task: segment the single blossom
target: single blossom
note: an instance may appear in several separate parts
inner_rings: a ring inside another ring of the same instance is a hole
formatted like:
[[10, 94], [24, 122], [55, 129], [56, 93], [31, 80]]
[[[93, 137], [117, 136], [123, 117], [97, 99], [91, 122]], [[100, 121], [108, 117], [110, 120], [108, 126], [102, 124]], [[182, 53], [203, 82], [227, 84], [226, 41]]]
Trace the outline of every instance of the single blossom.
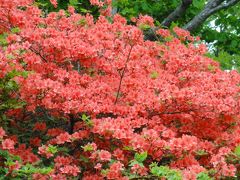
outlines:
[[101, 150], [98, 154], [100, 160], [103, 161], [110, 161], [111, 159], [111, 153], [107, 151], [103, 150]]
[[9, 139], [6, 139], [2, 141], [2, 149], [6, 150], [10, 150], [14, 149], [15, 142], [13, 140]]
[[0, 128], [0, 139], [4, 137], [6, 134], [3, 128], [1, 126]]

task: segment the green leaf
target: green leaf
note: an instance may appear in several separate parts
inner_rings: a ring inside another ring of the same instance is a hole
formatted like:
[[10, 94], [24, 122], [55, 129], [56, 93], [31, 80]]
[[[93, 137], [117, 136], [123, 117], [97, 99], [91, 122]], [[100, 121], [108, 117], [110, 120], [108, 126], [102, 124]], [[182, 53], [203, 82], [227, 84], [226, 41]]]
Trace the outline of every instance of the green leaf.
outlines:
[[129, 146], [125, 146], [124, 145], [123, 150], [129, 151], [133, 151], [135, 149], [133, 147]]
[[15, 172], [20, 176], [30, 176], [28, 175], [38, 173], [43, 174], [49, 174], [52, 170], [53, 169], [49, 167], [41, 168], [35, 168], [33, 165], [29, 164], [24, 165], [26, 166], [21, 166], [23, 167]]
[[90, 13], [91, 11], [84, 8], [80, 8], [80, 12], [85, 13]]
[[209, 64], [208, 67], [208, 69], [210, 72], [214, 72], [216, 68], [215, 66]]
[[200, 0], [193, 0], [193, 6], [198, 9], [200, 9], [204, 6], [204, 2], [206, 1]]
[[233, 47], [237, 47], [238, 43], [238, 41], [236, 40], [232, 40], [231, 45]]
[[234, 154], [238, 156], [239, 158], [240, 156], [240, 145], [239, 145], [235, 148], [234, 153]]
[[144, 153], [139, 153], [141, 154], [137, 153], [135, 154], [134, 158], [137, 162], [141, 163], [145, 161], [148, 155], [147, 152], [142, 152]]
[[8, 60], [9, 59], [10, 60], [15, 58], [15, 56], [11, 54], [7, 54], [6, 56]]
[[47, 151], [53, 154], [57, 153], [58, 151], [57, 147], [52, 145], [49, 145]]
[[82, 120], [85, 121], [87, 121], [89, 118], [90, 117], [85, 114], [82, 115]]
[[208, 155], [208, 153], [204, 150], [198, 150], [196, 153], [196, 155], [201, 156]]
[[28, 77], [29, 72], [25, 71], [23, 71], [22, 74], [23, 77], [26, 78]]
[[155, 71], [151, 73], [150, 77], [153, 79], [157, 79], [159, 76], [158, 72]]
[[16, 82], [14, 81], [8, 81], [6, 85], [6, 88], [10, 90], [13, 90], [17, 88], [18, 86]]
[[151, 172], [152, 174], [160, 177], [164, 177], [167, 173], [169, 171], [168, 167], [163, 166], [157, 167], [159, 166], [155, 166], [151, 168]]
[[136, 164], [137, 164], [142, 167], [144, 167], [144, 164], [135, 160], [131, 160], [129, 166], [131, 167], [135, 165]]
[[102, 169], [101, 172], [102, 175], [108, 175], [106, 174], [110, 171], [107, 169]]
[[16, 27], [14, 28], [12, 28], [11, 31], [13, 33], [19, 33], [20, 32], [20, 28]]
[[211, 176], [210, 178], [209, 175], [204, 172], [202, 172], [197, 175], [197, 180], [212, 180]]
[[69, 4], [73, 6], [75, 6], [79, 4], [78, 0], [69, 0]]
[[152, 27], [146, 24], [140, 24], [139, 28], [144, 31], [147, 30], [148, 30]]
[[154, 175], [159, 177], [168, 179], [169, 180], [182, 180], [182, 177], [180, 172], [176, 170], [172, 169], [171, 169], [167, 166], [157, 166], [157, 163], [152, 163], [150, 166], [150, 172]]
[[0, 33], [0, 46], [7, 46], [8, 44], [7, 39], [6, 41], [7, 34], [6, 33], [2, 33], [1, 35]]
[[87, 114], [82, 114], [81, 120], [82, 119], [85, 123], [86, 125], [90, 127], [93, 126], [93, 122], [90, 118], [90, 116], [85, 115]]
[[[4, 176], [5, 175], [8, 173], [8, 169], [3, 167], [0, 167], [0, 175]], [[0, 177], [0, 180], [4, 180], [6, 178], [4, 177]]]
[[89, 159], [86, 157], [82, 155], [80, 155], [80, 161], [84, 161], [82, 162], [87, 163], [89, 162]]
[[84, 146], [80, 146], [83, 148], [84, 152], [91, 151], [95, 150], [94, 149], [94, 147], [90, 144], [88, 144]]

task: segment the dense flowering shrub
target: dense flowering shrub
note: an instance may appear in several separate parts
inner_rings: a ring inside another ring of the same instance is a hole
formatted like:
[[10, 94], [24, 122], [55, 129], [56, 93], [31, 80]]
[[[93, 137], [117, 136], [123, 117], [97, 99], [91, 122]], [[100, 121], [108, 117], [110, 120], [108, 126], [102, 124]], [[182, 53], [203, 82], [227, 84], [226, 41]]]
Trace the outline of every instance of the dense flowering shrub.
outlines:
[[[217, 179], [230, 177], [236, 178], [239, 172], [240, 152], [240, 136], [239, 115], [240, 101], [239, 97], [240, 89], [240, 76], [236, 71], [226, 72], [222, 71], [217, 63], [205, 56], [206, 48], [187, 32], [179, 28], [174, 28], [172, 32], [165, 30], [159, 30], [156, 35], [160, 38], [158, 42], [145, 41], [142, 29], [154, 26], [153, 20], [148, 16], [141, 16], [135, 20], [136, 26], [127, 24], [125, 19], [119, 15], [111, 16], [101, 16], [95, 21], [91, 15], [83, 16], [75, 13], [71, 6], [68, 11], [51, 12], [47, 17], [41, 16], [41, 11], [28, 0], [0, 0], [0, 29], [5, 35], [7, 43], [1, 47], [0, 77], [3, 79], [13, 72], [17, 72], [8, 81], [15, 82], [19, 88], [9, 91], [7, 95], [22, 105], [12, 108], [4, 109], [0, 132], [0, 175], [10, 178], [19, 177], [31, 177], [35, 179], [114, 179], [152, 179], [157, 178], [190, 180], [195, 179]], [[110, 1], [91, 1], [94, 5], [105, 6], [111, 3]], [[51, 1], [56, 7], [58, 1]], [[102, 11], [104, 15], [110, 14]], [[2, 92], [4, 88], [0, 87]]]

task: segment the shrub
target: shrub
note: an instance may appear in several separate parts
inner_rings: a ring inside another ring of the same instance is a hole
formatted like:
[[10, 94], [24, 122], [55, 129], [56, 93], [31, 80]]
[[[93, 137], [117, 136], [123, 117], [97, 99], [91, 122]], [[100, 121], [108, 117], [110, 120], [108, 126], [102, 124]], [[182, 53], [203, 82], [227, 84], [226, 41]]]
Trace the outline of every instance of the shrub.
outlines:
[[[1, 175], [7, 178], [18, 178], [31, 177], [35, 179], [68, 179], [137, 179], [141, 178], [150, 179], [154, 178], [179, 179], [203, 179], [236, 177], [239, 172], [239, 147], [240, 139], [239, 116], [239, 88], [240, 76], [236, 71], [226, 72], [222, 71], [217, 63], [205, 56], [206, 48], [187, 32], [175, 27], [171, 33], [166, 30], [158, 30], [159, 42], [145, 41], [142, 29], [150, 28], [154, 24], [149, 16], [141, 16], [136, 21], [136, 25], [127, 25], [126, 20], [118, 14], [111, 18], [105, 13], [95, 22], [91, 15], [83, 16], [75, 13], [73, 8], [69, 6], [69, 11], [52, 12], [45, 17], [41, 16], [41, 11], [29, 1], [25, 0], [18, 1], [0, 0], [0, 10], [1, 31], [5, 33], [7, 44], [1, 48], [1, 78], [5, 79], [12, 70], [22, 73], [13, 77], [11, 81], [17, 84], [18, 88], [12, 98], [24, 103], [21, 107], [15, 108], [9, 107], [4, 113], [6, 118], [0, 130], [0, 161], [2, 165], [0, 171]], [[105, 2], [104, 6], [111, 2]], [[11, 32], [17, 28], [17, 32]]]

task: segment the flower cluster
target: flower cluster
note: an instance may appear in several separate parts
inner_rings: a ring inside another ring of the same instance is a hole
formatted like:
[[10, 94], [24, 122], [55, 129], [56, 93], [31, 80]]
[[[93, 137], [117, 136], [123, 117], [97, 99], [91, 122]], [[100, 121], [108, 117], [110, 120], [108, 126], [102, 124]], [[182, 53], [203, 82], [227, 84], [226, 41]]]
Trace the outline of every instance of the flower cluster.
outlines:
[[[7, 45], [0, 49], [0, 77], [4, 78], [13, 70], [28, 72], [27, 76], [17, 76], [13, 78], [18, 85], [19, 90], [11, 94], [12, 97], [25, 102], [23, 106], [9, 109], [3, 116], [9, 120], [0, 128], [0, 150], [11, 154], [1, 159], [7, 169], [16, 168], [5, 175], [11, 177], [22, 176], [31, 163], [32, 179], [67, 179], [71, 178], [94, 179], [110, 179], [153, 178], [157, 176], [165, 179], [174, 172], [185, 180], [195, 179], [203, 174], [215, 178], [236, 177], [239, 172], [240, 140], [239, 112], [240, 104], [240, 75], [235, 71], [225, 72], [220, 69], [219, 64], [206, 56], [206, 47], [202, 44], [196, 43], [199, 39], [191, 36], [189, 32], [176, 27], [171, 31], [162, 29], [157, 31], [161, 43], [144, 40], [143, 26], [153, 27], [154, 23], [152, 18], [148, 16], [140, 16], [136, 21], [137, 25], [128, 25], [126, 20], [117, 14], [112, 17], [106, 17], [102, 15], [96, 20], [89, 14], [85, 16], [75, 13], [73, 8], [69, 6], [67, 14], [64, 10], [49, 13], [46, 17], [41, 15], [41, 11], [28, 0], [0, 0], [0, 31], [6, 34]], [[111, 1], [91, 0], [92, 5], [96, 5], [101, 8], [111, 4]], [[13, 156], [19, 156], [20, 160], [10, 163], [4, 160]], [[57, 7], [57, 1], [50, 0], [53, 5]]]

